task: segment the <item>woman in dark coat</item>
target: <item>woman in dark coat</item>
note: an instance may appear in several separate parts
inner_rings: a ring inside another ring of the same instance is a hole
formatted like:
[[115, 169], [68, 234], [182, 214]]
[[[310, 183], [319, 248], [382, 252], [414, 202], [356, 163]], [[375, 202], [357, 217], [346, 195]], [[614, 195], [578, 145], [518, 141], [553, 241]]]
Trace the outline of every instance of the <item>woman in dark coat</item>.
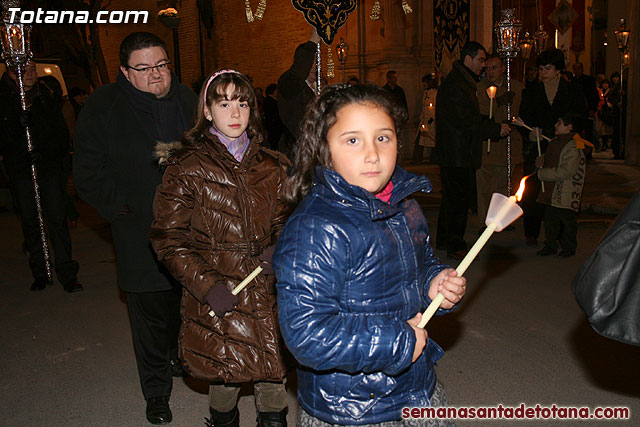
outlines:
[[[561, 78], [560, 73], [565, 67], [565, 60], [563, 52], [558, 49], [551, 49], [541, 53], [536, 60], [539, 72], [539, 81], [533, 85], [523, 90], [520, 112], [520, 116], [526, 125], [540, 129], [541, 134], [540, 141], [542, 154], [546, 151], [546, 141], [541, 135], [554, 138], [554, 126], [560, 117], [570, 112], [578, 114], [586, 120], [587, 116], [587, 104], [581, 89]], [[524, 213], [524, 228], [527, 245], [535, 246], [539, 235], [544, 211], [543, 205], [537, 203], [536, 199], [541, 188], [539, 179], [534, 175], [528, 179], [522, 202]], [[532, 174], [536, 169], [535, 160], [538, 155], [535, 131], [523, 134], [524, 175]]]

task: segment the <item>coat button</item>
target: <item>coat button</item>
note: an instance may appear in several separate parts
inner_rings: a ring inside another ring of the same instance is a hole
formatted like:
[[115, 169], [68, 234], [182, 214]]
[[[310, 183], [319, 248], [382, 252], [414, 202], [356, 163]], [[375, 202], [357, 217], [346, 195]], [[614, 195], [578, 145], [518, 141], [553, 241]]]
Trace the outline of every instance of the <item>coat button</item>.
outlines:
[[382, 214], [384, 212], [380, 209], [378, 209], [377, 213], [380, 214]]
[[371, 398], [369, 399], [374, 399], [375, 397], [375, 396], [372, 392], [369, 397]]

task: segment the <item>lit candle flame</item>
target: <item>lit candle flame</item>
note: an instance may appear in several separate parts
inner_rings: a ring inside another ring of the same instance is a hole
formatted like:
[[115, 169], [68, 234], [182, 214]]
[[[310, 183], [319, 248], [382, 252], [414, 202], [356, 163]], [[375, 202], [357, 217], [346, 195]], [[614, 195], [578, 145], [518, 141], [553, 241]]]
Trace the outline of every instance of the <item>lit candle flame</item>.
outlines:
[[493, 99], [495, 96], [497, 90], [497, 86], [493, 86], [493, 85], [486, 89], [487, 94], [490, 99]]
[[516, 201], [521, 201], [525, 188], [525, 182], [528, 177], [532, 175], [528, 175], [528, 176], [523, 177], [520, 182], [520, 185], [518, 190], [514, 196], [516, 199]]

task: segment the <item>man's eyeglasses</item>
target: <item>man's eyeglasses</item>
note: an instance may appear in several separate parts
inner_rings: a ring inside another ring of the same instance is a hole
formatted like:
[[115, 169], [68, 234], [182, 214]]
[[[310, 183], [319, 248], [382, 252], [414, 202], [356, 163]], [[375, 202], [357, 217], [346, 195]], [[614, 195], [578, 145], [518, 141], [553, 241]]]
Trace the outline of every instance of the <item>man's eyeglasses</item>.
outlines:
[[152, 72], [152, 70], [157, 70], [160, 72], [166, 71], [171, 62], [167, 60], [167, 62], [153, 66], [139, 68], [135, 68], [130, 66], [127, 66], [128, 69], [131, 69], [142, 74], [148, 74]]

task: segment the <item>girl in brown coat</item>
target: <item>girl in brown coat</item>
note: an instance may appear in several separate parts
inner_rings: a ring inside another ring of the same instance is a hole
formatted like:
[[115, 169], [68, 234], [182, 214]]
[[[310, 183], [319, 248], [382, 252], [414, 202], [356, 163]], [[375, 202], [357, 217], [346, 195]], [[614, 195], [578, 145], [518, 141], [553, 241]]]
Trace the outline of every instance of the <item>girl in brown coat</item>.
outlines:
[[240, 382], [254, 382], [259, 425], [277, 426], [286, 425], [287, 396], [284, 384], [285, 370], [276, 310], [275, 277], [269, 263], [261, 263], [265, 270], [236, 296], [230, 292], [264, 260], [270, 261], [269, 255], [288, 214], [287, 206], [281, 197], [281, 188], [286, 176], [287, 161], [285, 157], [260, 145], [263, 139], [254, 91], [246, 77], [237, 71], [223, 70], [212, 74], [207, 80], [200, 95], [197, 120], [194, 128], [185, 133], [181, 147], [174, 146], [154, 202], [154, 220], [150, 234], [151, 243], [163, 263], [184, 288], [181, 312], [180, 353], [187, 370], [193, 377], [210, 381], [210, 426], [239, 426], [237, 403]]

